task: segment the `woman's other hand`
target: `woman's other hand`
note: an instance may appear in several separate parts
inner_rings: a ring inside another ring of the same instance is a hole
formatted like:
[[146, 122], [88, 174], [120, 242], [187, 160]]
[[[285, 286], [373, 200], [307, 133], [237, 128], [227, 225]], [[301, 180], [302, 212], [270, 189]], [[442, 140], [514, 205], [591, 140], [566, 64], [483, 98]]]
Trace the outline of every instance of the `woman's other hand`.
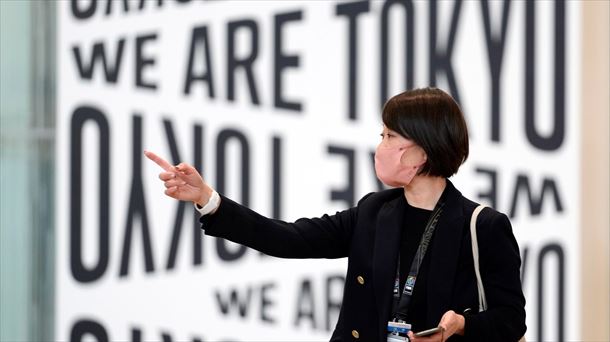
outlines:
[[164, 171], [159, 174], [159, 178], [163, 181], [166, 188], [165, 193], [168, 196], [180, 200], [193, 202], [201, 206], [207, 204], [213, 192], [213, 190], [203, 179], [197, 170], [191, 165], [184, 163], [174, 166], [170, 164], [165, 160], [154, 153], [149, 151], [143, 151], [146, 157], [161, 167]]
[[464, 335], [465, 318], [451, 310], [445, 313], [442, 317], [438, 326], [441, 328], [440, 331], [432, 335], [427, 336], [423, 337], [417, 337], [411, 330], [408, 334], [409, 338], [411, 342], [444, 342], [450, 337], [455, 334], [460, 335]]

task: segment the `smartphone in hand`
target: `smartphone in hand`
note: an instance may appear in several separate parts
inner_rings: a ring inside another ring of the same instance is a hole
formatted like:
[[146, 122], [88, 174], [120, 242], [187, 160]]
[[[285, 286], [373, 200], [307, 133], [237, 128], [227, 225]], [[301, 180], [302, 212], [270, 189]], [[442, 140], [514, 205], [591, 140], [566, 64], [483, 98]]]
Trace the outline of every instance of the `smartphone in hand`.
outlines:
[[417, 337], [422, 337], [432, 335], [441, 331], [442, 328], [441, 327], [438, 327], [430, 329], [415, 333], [414, 335]]

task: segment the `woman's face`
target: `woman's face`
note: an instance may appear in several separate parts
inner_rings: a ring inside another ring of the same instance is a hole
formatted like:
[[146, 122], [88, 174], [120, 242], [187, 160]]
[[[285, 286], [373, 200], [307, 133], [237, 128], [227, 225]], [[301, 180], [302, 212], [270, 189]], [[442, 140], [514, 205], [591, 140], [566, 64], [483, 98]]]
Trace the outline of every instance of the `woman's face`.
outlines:
[[379, 148], [400, 148], [403, 152], [401, 158], [401, 165], [405, 167], [420, 166], [426, 162], [427, 156], [424, 150], [412, 140], [408, 139], [396, 132], [383, 125], [383, 130], [381, 134], [382, 139], [379, 145]]

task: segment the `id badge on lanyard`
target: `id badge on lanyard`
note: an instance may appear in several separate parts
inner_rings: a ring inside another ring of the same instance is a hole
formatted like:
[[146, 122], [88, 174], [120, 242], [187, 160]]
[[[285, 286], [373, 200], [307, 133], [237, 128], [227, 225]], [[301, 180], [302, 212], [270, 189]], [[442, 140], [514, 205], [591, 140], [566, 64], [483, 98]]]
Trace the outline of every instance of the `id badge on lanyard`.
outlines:
[[400, 294], [399, 281], [400, 277], [399, 272], [400, 268], [400, 264], [398, 263], [394, 289], [395, 307], [395, 317], [394, 321], [388, 322], [387, 329], [387, 342], [409, 342], [407, 334], [411, 329], [411, 325], [400, 318], [406, 318], [406, 312], [407, 312], [421, 263], [429, 245], [444, 204], [444, 201], [439, 201], [435, 210], [432, 214], [428, 222], [421, 241], [411, 266], [410, 271], [407, 277], [403, 291], [402, 296]]
[[387, 337], [387, 342], [408, 342], [410, 339], [406, 336], [411, 329], [411, 325], [402, 321], [397, 322], [388, 322], [387, 329], [388, 332]]

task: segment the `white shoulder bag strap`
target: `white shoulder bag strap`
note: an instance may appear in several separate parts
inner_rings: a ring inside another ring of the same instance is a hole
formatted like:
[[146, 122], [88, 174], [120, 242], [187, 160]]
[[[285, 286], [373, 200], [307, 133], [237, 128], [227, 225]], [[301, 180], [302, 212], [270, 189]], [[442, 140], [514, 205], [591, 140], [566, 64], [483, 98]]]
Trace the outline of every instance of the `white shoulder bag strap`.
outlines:
[[[473, 212], [471, 219], [470, 226], [470, 230], [471, 236], [473, 257], [475, 273], [477, 279], [477, 283], [479, 303], [479, 312], [485, 311], [487, 309], [487, 305], [485, 293], [479, 269], [479, 260], [478, 245], [476, 228], [476, 224], [477, 218], [479, 214], [486, 206], [482, 205], [478, 205]], [[526, 342], [524, 335], [519, 340], [519, 342]]]
[[472, 214], [470, 224], [470, 229], [472, 245], [472, 250], [474, 265], [475, 274], [477, 279], [477, 283], [479, 304], [479, 312], [485, 311], [487, 309], [487, 305], [485, 293], [479, 269], [479, 257], [477, 235], [476, 228], [476, 224], [477, 218], [482, 209], [483, 209], [487, 206], [479, 205]]

